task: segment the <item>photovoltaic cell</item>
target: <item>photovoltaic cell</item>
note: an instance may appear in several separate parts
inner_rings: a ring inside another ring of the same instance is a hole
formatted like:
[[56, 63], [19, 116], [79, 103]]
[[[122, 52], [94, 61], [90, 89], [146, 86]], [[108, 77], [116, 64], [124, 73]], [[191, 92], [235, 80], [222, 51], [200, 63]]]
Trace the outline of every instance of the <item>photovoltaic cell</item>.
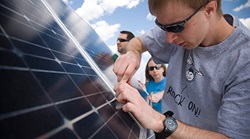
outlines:
[[0, 5], [0, 75], [1, 79], [0, 90], [0, 139], [24, 138], [46, 138], [55, 139], [68, 138], [73, 139], [86, 138], [101, 139], [99, 138], [112, 139], [129, 139], [140, 138], [140, 127], [129, 114], [115, 108], [116, 104], [115, 96], [112, 90], [116, 82], [116, 78], [112, 70], [112, 52], [90, 26], [89, 24], [82, 19], [69, 7], [59, 0], [1, 0]]

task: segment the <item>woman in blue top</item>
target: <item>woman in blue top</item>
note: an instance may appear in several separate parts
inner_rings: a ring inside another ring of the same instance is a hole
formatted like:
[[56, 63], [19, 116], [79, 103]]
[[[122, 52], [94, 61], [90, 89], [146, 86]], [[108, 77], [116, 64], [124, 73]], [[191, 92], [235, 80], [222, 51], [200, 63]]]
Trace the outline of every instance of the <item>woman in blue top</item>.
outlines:
[[161, 113], [162, 111], [162, 99], [166, 85], [166, 66], [163, 64], [155, 64], [151, 57], [147, 64], [147, 68], [145, 69], [146, 79], [146, 89], [149, 94], [150, 94], [149, 98], [152, 102], [152, 105], [154, 109]]

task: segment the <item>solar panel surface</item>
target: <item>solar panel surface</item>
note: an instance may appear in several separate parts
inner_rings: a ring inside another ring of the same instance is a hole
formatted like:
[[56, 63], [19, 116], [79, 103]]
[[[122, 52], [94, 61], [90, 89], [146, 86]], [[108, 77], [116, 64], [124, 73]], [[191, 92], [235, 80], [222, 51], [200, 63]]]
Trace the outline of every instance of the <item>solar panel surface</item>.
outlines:
[[136, 122], [131, 118], [129, 114], [115, 108], [116, 101], [112, 88], [116, 83], [116, 78], [112, 70], [112, 52], [90, 26], [90, 25], [83, 20], [69, 7], [59, 0], [1, 0], [0, 5], [0, 75], [1, 79], [0, 90], [0, 138], [4, 139], [15, 138], [68, 138], [72, 139], [77, 138], [82, 138], [131, 139], [140, 137], [140, 128]]

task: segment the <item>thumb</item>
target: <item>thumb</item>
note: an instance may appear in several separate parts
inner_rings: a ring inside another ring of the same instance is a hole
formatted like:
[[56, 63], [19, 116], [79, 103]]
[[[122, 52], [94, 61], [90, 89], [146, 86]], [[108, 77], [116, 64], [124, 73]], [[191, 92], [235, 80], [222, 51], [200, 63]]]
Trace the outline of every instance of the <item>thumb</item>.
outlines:
[[131, 79], [126, 76], [123, 76], [121, 80], [120, 79], [120, 83], [126, 83], [130, 85], [131, 86], [132, 86], [132, 82]]

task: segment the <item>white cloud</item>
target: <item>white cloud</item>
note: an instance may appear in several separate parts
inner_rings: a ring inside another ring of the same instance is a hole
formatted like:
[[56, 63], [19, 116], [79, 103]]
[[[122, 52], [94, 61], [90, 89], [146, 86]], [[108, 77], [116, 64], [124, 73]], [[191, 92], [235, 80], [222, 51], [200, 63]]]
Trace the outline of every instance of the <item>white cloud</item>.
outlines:
[[238, 2], [240, 0], [224, 0], [222, 1], [234, 2]]
[[151, 21], [155, 19], [155, 16], [154, 16], [149, 13], [148, 14], [146, 18], [148, 18], [146, 19]]
[[145, 30], [141, 30], [139, 31], [136, 32], [141, 35], [145, 33]]
[[99, 0], [100, 4], [103, 8], [105, 12], [113, 13], [114, 12], [116, 8], [120, 7], [124, 7], [130, 9], [135, 7], [139, 4], [141, 0]]
[[234, 12], [238, 12], [246, 8], [249, 8], [250, 6], [250, 0], [248, 0], [244, 5], [240, 5], [240, 6], [233, 9]]
[[239, 19], [246, 27], [250, 29], [250, 17], [248, 18], [243, 18]]
[[76, 10], [76, 14], [77, 13], [86, 20], [89, 21], [100, 18], [106, 14], [112, 14], [116, 9], [117, 8], [121, 7], [122, 8], [126, 8], [130, 9], [137, 6], [142, 0], [85, 0], [82, 6]]
[[[141, 2], [145, 0], [84, 0], [84, 2], [82, 6], [76, 10], [76, 13], [88, 22], [90, 23], [90, 21], [95, 21], [108, 14], [112, 14], [117, 8], [125, 8], [130, 9], [135, 7]], [[109, 25], [106, 21], [98, 21], [95, 23], [91, 24], [91, 25], [95, 30], [100, 37], [105, 41], [107, 41], [113, 37], [118, 30], [119, 32], [120, 24], [116, 23], [118, 24]], [[68, 0], [63, 0], [66, 1], [70, 1]]]
[[99, 18], [100, 17], [104, 15], [104, 11], [102, 7], [97, 2], [97, 0], [85, 0], [82, 6], [76, 10], [76, 13], [84, 19], [88, 21]]
[[95, 30], [100, 37], [105, 41], [109, 40], [110, 38], [114, 37], [115, 32], [117, 32], [119, 30], [120, 26], [120, 24], [109, 25], [107, 22], [102, 20], [103, 21], [99, 21], [94, 24], [91, 25]]
[[116, 44], [114, 45], [110, 45], [108, 46], [113, 53], [116, 53], [117, 51], [117, 45]]

